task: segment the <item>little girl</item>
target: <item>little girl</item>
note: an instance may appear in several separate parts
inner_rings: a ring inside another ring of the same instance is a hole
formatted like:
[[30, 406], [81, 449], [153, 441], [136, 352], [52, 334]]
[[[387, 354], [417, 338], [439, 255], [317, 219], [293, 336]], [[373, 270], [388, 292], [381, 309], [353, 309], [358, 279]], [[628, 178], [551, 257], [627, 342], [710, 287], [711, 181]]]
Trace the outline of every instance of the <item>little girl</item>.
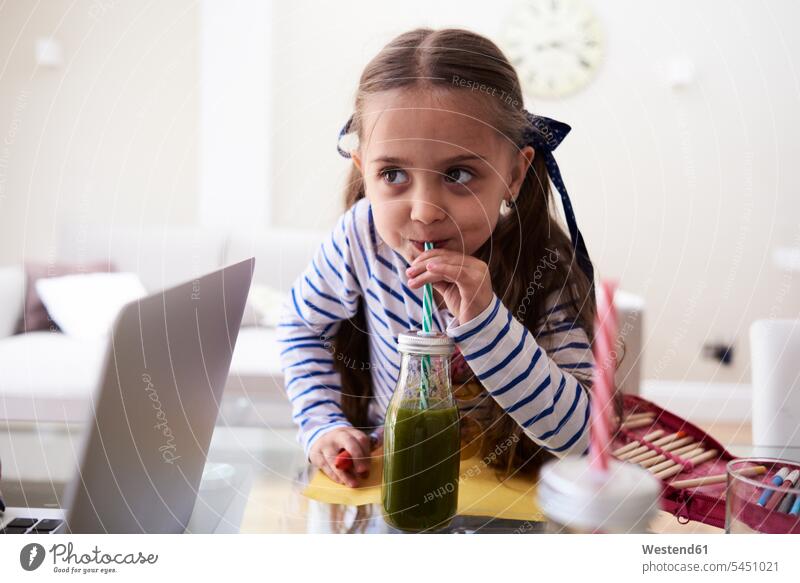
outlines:
[[[365, 432], [381, 425], [397, 380], [401, 358], [396, 346], [397, 334], [421, 326], [423, 285], [431, 283], [435, 294], [434, 326], [454, 339], [457, 349], [453, 368], [468, 374], [455, 380], [462, 417], [479, 421], [485, 450], [495, 452], [491, 461], [511, 469], [540, 464], [547, 457], [586, 453], [588, 446], [589, 392], [593, 362], [590, 345], [595, 307], [592, 266], [552, 153], [570, 127], [524, 111], [517, 74], [497, 45], [470, 31], [417, 29], [394, 38], [367, 66], [360, 79], [354, 113], [340, 134], [340, 153], [353, 161], [345, 196], [346, 210], [291, 291], [279, 329], [287, 392], [307, 459], [335, 481], [355, 487], [369, 467], [370, 441]], [[560, 191], [570, 235], [556, 221], [548, 176]], [[355, 462], [350, 470], [338, 469], [333, 462], [341, 449], [349, 452]], [[350, 152], [341, 148], [342, 137], [352, 133], [354, 144]], [[433, 250], [424, 251], [426, 240], [435, 244]]]

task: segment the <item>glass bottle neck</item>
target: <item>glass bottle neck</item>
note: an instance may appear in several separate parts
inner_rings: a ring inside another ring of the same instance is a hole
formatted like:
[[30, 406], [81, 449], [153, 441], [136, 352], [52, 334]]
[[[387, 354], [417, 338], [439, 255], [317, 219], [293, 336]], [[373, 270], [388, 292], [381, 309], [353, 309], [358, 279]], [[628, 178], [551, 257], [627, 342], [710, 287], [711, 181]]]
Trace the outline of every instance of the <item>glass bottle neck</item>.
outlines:
[[406, 402], [416, 402], [421, 400], [426, 402], [428, 408], [445, 408], [454, 406], [455, 402], [453, 397], [450, 373], [450, 356], [434, 355], [425, 355], [403, 352], [400, 372], [394, 398]]

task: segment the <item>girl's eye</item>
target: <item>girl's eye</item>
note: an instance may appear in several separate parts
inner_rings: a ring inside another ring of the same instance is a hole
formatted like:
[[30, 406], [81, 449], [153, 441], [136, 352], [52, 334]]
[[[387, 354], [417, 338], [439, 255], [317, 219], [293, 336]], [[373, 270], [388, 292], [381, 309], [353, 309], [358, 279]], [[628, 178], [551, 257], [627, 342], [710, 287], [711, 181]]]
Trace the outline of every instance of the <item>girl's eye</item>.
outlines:
[[394, 168], [388, 169], [380, 171], [380, 175], [386, 183], [395, 185], [402, 184], [408, 181], [408, 178], [404, 170]]
[[447, 172], [445, 176], [445, 180], [449, 182], [458, 184], [463, 185], [467, 184], [474, 177], [471, 172], [465, 169], [461, 168], [456, 168]]

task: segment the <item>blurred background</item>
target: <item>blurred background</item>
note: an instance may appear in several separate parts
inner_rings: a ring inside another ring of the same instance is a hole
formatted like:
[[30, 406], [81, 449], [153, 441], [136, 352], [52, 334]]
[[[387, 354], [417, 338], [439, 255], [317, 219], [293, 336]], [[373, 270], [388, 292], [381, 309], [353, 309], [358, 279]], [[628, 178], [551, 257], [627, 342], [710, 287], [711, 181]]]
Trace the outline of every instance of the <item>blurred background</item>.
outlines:
[[[239, 337], [226, 414], [238, 423], [291, 429], [287, 410], [278, 406], [282, 389], [271, 330], [275, 307], [316, 244], [342, 211], [342, 188], [349, 164], [335, 152], [337, 133], [350, 114], [357, 82], [364, 65], [394, 36], [417, 26], [469, 28], [490, 37], [514, 59], [522, 75], [528, 110], [568, 122], [574, 129], [556, 154], [599, 277], [619, 279], [631, 322], [627, 363], [629, 388], [694, 420], [748, 424], [752, 403], [749, 328], [756, 319], [797, 318], [800, 313], [800, 178], [795, 157], [800, 149], [800, 40], [793, 27], [800, 19], [800, 5], [793, 1], [557, 1], [519, 0], [386, 3], [348, 0], [336, 3], [191, 0], [140, 2], [125, 0], [6, 1], [0, 5], [0, 270], [6, 283], [0, 339], [0, 389], [8, 418], [23, 419], [34, 412], [58, 419], [83, 402], [99, 357], [79, 330], [63, 343], [20, 333], [20, 314], [31, 308], [30, 283], [39, 277], [107, 270], [137, 274], [148, 292], [252, 253], [260, 260], [251, 300], [249, 331]], [[555, 50], [574, 41], [585, 48], [574, 71]], [[40, 336], [67, 333], [51, 314]], [[51, 411], [30, 395], [54, 397]], [[257, 393], [269, 406], [253, 408]], [[61, 362], [41, 371], [41, 362]]]

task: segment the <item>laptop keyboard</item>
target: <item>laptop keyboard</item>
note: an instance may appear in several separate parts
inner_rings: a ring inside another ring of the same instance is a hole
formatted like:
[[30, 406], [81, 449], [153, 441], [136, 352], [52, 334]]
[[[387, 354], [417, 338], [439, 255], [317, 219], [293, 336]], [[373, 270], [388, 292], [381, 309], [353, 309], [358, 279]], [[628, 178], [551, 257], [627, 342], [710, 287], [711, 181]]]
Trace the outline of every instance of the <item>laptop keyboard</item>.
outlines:
[[0, 532], [0, 534], [52, 534], [63, 522], [63, 520], [53, 519], [16, 518], [7, 524]]

